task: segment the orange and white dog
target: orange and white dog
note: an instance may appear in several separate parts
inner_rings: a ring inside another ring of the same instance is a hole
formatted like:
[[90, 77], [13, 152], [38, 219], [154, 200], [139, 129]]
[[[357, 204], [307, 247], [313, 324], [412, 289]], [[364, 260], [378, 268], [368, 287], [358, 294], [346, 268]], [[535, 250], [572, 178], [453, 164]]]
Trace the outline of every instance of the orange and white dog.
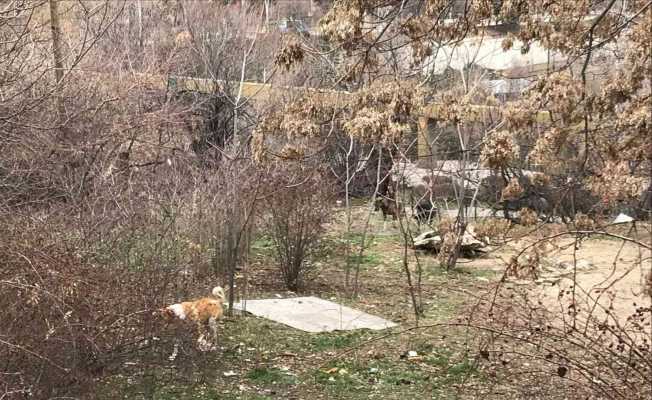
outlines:
[[[197, 330], [199, 335], [198, 342], [200, 349], [204, 351], [215, 348], [206, 338], [207, 334], [211, 334], [214, 342], [217, 338], [217, 327], [218, 321], [223, 315], [224, 309], [225, 293], [222, 287], [218, 286], [212, 289], [212, 297], [205, 297], [193, 301], [189, 301], [173, 304], [159, 310], [165, 319], [170, 320], [179, 320], [192, 322], [196, 324]], [[177, 351], [177, 346], [175, 346], [175, 354]]]

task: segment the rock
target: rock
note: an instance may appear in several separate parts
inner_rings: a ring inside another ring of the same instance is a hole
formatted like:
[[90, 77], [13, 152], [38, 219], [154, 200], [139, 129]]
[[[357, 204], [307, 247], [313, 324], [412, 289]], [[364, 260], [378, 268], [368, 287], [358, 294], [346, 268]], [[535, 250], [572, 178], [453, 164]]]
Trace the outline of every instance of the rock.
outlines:
[[439, 252], [443, 240], [436, 232], [431, 230], [432, 231], [427, 231], [417, 236], [414, 240], [413, 248], [419, 250], [426, 250], [430, 251]]
[[634, 221], [634, 218], [631, 217], [623, 213], [621, 213], [612, 221], [611, 225], [620, 224], [632, 222]]
[[[594, 264], [589, 261], [584, 259], [580, 259], [576, 261], [575, 266], [578, 271], [585, 271], [594, 269]], [[572, 271], [574, 269], [573, 262], [557, 262], [555, 266], [556, 266], [558, 270], [568, 271]]]
[[[570, 273], [574, 270], [573, 261], [561, 261], [544, 257], [541, 260], [541, 268], [544, 272], [548, 273], [559, 274], [566, 274]], [[578, 271], [587, 271], [595, 269], [594, 265], [591, 261], [584, 259], [577, 259], [575, 265]]]
[[471, 250], [479, 250], [485, 247], [485, 243], [477, 239], [477, 236], [472, 226], [469, 226], [466, 230], [463, 236], [461, 245], [463, 249], [467, 248]]
[[595, 268], [594, 264], [588, 260], [582, 259], [578, 260], [577, 259], [576, 265], [577, 269], [586, 271], [587, 270], [591, 270]]
[[[574, 272], [573, 262], [560, 261], [552, 259], [543, 258], [541, 264], [542, 273], [541, 273], [539, 278], [535, 282], [538, 284], [557, 284], [562, 279], [567, 278], [571, 278]], [[578, 272], [589, 271], [595, 268], [594, 264], [590, 261], [585, 259], [578, 259], [575, 264], [575, 266]]]

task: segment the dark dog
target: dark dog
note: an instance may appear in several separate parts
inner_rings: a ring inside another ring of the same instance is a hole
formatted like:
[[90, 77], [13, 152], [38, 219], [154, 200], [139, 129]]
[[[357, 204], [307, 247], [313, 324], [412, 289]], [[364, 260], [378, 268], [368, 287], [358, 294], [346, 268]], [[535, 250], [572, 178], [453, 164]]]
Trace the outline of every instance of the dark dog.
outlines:
[[439, 211], [435, 204], [434, 204], [428, 199], [423, 199], [415, 205], [414, 209], [414, 213], [413, 217], [420, 223], [430, 223], [433, 218], [439, 216]]

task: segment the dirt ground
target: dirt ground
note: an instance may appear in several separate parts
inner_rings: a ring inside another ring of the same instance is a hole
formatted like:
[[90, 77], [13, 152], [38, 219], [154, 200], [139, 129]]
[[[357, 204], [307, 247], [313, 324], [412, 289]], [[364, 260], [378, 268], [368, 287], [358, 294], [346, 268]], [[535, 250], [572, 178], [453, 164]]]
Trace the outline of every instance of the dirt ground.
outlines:
[[560, 291], [572, 291], [573, 283], [572, 259], [585, 260], [590, 263], [588, 268], [577, 272], [575, 292], [579, 301], [584, 303], [583, 312], [587, 314], [593, 310], [594, 317], [604, 319], [607, 315], [607, 311], [622, 325], [626, 324], [628, 317], [634, 314], [637, 308], [649, 302], [648, 298], [644, 291], [645, 280], [650, 271], [651, 255], [650, 250], [641, 248], [635, 244], [606, 239], [590, 239], [581, 244], [577, 250], [573, 252], [573, 240], [563, 240], [565, 249], [552, 254], [557, 260], [564, 262], [571, 266], [571, 270], [555, 284], [541, 284], [539, 295], [547, 306], [552, 307], [555, 303], [559, 304], [558, 296]]
[[[547, 309], [566, 308], [574, 300], [578, 305], [582, 319], [586, 319], [590, 315], [594, 318], [616, 322], [623, 326], [636, 309], [649, 303], [649, 298], [645, 291], [646, 276], [652, 272], [652, 252], [648, 249], [631, 242], [621, 240], [617, 238], [600, 235], [579, 239], [564, 237], [548, 244], [541, 253], [541, 267], [536, 278], [528, 280], [513, 280], [528, 287], [532, 296], [536, 297]], [[531, 235], [511, 243], [489, 254], [486, 258], [469, 261], [469, 265], [475, 268], [489, 268], [503, 274], [506, 263], [510, 258], [546, 235], [563, 229], [559, 226], [537, 235]], [[650, 224], [638, 227], [638, 234], [629, 233], [631, 226], [612, 227], [608, 232], [637, 239], [640, 243], [650, 246]]]

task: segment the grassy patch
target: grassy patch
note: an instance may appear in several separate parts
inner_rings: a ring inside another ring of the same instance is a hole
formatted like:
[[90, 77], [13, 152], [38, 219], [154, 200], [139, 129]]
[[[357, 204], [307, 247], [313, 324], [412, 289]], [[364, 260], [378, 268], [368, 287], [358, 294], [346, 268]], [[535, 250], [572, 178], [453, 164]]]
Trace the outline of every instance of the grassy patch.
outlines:
[[253, 255], [265, 257], [266, 258], [274, 256], [275, 244], [271, 236], [265, 235], [260, 235], [253, 240], [251, 244], [251, 251]]
[[245, 377], [253, 383], [262, 384], [271, 384], [290, 385], [296, 383], [296, 377], [288, 372], [275, 368], [256, 367], [248, 372]]
[[425, 394], [430, 391], [430, 376], [417, 365], [406, 361], [374, 360], [369, 362], [355, 361], [341, 361], [330, 365], [326, 368], [316, 372], [314, 376], [316, 384], [320, 386], [334, 398], [357, 399], [369, 398], [370, 393], [376, 394], [388, 399], [415, 398], [419, 393]]
[[206, 383], [186, 383], [176, 379], [172, 379], [172, 376], [167, 377], [150, 375], [128, 377], [118, 376], [106, 381], [103, 389], [97, 393], [98, 399], [113, 399], [117, 398], [140, 399], [171, 400], [196, 400], [223, 399], [224, 397], [219, 389]]
[[402, 243], [402, 238], [399, 234], [393, 233], [381, 234], [377, 234], [370, 230], [366, 233], [353, 231], [348, 233], [344, 232], [337, 236], [331, 236], [330, 240], [339, 245], [346, 245], [347, 243], [354, 248], [359, 248], [363, 243], [364, 238], [364, 244], [367, 249], [371, 248], [376, 245], [387, 243]]
[[254, 355], [271, 353], [276, 352], [300, 352], [309, 346], [310, 335], [292, 328], [262, 318], [252, 317], [240, 318], [228, 324], [228, 332], [224, 335], [233, 334], [234, 336], [223, 342], [225, 354], [232, 354], [234, 358], [250, 358]]
[[380, 262], [380, 257], [378, 254], [366, 252], [368, 253], [364, 253], [361, 257], [359, 253], [354, 254], [350, 254], [348, 258], [348, 265], [357, 265], [358, 262], [361, 267], [372, 267], [378, 265]]
[[471, 360], [466, 357], [461, 357], [460, 359], [456, 359], [451, 351], [446, 349], [437, 349], [426, 356], [425, 360], [428, 364], [438, 368], [442, 372], [437, 375], [437, 379], [441, 384], [448, 385], [461, 383], [466, 379], [472, 377], [478, 377], [479, 373], [476, 367]]
[[357, 361], [342, 361], [332, 364], [316, 373], [315, 378], [317, 384], [323, 387], [335, 398], [358, 399], [367, 398], [370, 393], [380, 394], [385, 398], [399, 399], [406, 398], [456, 398], [454, 386], [464, 382], [469, 379], [477, 379], [480, 375], [472, 362], [466, 357], [455, 356], [451, 350], [440, 350], [431, 351], [421, 361], [411, 361], [406, 359], [394, 360], [386, 358], [381, 360]]
[[208, 382], [200, 383], [191, 383], [185, 384], [171, 377], [167, 379], [151, 379], [134, 381], [134, 378], [113, 379], [107, 382], [105, 386], [110, 387], [110, 389], [96, 393], [98, 399], [103, 399], [110, 400], [114, 399], [157, 400], [269, 400], [274, 398], [266, 395], [255, 393], [250, 393], [240, 390], [236, 387], [220, 387]]
[[318, 334], [311, 338], [311, 347], [316, 351], [321, 351], [339, 349], [349, 347], [364, 339], [362, 336], [365, 331], [358, 331]]
[[489, 279], [493, 277], [498, 273], [495, 270], [479, 268], [463, 265], [456, 265], [455, 268], [448, 270], [440, 266], [439, 262], [432, 256], [426, 256], [430, 258], [420, 257], [425, 277], [435, 278], [444, 280], [447, 279], [455, 279], [460, 280], [472, 278], [472, 279], [483, 278]]

